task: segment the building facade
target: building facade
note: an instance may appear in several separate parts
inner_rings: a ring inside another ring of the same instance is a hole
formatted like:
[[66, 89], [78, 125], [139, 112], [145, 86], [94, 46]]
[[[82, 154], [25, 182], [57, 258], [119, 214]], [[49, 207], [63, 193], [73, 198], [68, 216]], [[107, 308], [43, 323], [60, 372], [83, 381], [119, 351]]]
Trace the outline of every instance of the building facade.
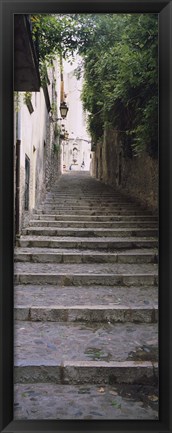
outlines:
[[66, 98], [69, 110], [66, 120], [62, 123], [62, 127], [67, 131], [68, 135], [68, 139], [62, 141], [62, 157], [61, 161], [62, 167], [62, 172], [70, 170], [81, 171], [90, 171], [91, 153], [91, 140], [86, 128], [86, 114], [84, 113], [81, 98], [81, 93], [83, 80], [82, 75], [79, 81], [76, 77], [75, 72], [76, 65], [72, 66], [70, 71], [67, 62], [64, 62], [64, 74], [65, 90]]
[[23, 225], [28, 221], [35, 207], [39, 206], [42, 202], [48, 189], [53, 181], [54, 176], [60, 175], [60, 166], [59, 135], [57, 135], [57, 119], [59, 116], [60, 94], [60, 74], [59, 59], [52, 63], [47, 71], [47, 80], [42, 86], [39, 74], [39, 64], [36, 50], [33, 41], [29, 16], [25, 15], [15, 15], [14, 50], [14, 156], [14, 204], [15, 236], [19, 236]]
[[[69, 70], [69, 65], [59, 55], [47, 69], [47, 80], [42, 85], [39, 73], [39, 57], [32, 38], [32, 27], [28, 15], [15, 15], [14, 51], [14, 169], [15, 237], [20, 236], [21, 229], [29, 220], [34, 210], [43, 202], [46, 192], [58, 179], [61, 174], [69, 170], [84, 171], [90, 171], [91, 155], [91, 141], [86, 129], [86, 115], [83, 111], [81, 99], [82, 77], [78, 81], [74, 73], [75, 65]], [[62, 104], [67, 104], [68, 108], [67, 117], [63, 116], [60, 108]]]

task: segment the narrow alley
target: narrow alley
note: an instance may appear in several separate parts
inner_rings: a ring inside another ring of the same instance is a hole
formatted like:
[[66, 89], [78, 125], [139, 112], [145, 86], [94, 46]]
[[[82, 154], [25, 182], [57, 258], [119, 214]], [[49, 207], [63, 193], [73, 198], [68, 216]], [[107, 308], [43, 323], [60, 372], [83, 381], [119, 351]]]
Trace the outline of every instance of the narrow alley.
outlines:
[[15, 14], [14, 25], [14, 124], [13, 163], [14, 225], [13, 229], [14, 271], [14, 420], [159, 420], [159, 382], [158, 299], [159, 279], [158, 258], [159, 166], [158, 115], [158, 41], [159, 21], [158, 14], [85, 13]]
[[71, 171], [60, 176], [47, 193], [44, 202], [34, 210], [33, 219], [22, 230], [15, 249], [15, 286], [14, 290], [15, 336], [14, 342], [15, 386], [14, 419], [158, 419], [158, 258], [158, 223], [156, 214], [145, 210], [118, 190], [106, 185], [92, 177], [87, 171], [78, 172]]

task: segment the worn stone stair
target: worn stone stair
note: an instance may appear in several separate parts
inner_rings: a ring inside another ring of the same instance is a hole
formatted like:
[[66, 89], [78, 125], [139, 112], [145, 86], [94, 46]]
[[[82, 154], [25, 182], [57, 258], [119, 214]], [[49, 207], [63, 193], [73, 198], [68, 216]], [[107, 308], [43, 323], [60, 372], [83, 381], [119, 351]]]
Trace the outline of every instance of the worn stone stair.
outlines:
[[158, 258], [156, 249], [140, 249], [120, 250], [117, 252], [102, 250], [91, 250], [85, 249], [81, 251], [77, 249], [62, 249], [45, 248], [34, 248], [30, 247], [29, 249], [20, 247], [22, 248], [16, 248], [14, 256], [15, 261], [20, 262], [47, 263], [53, 263], [51, 262], [60, 263], [158, 263]]
[[48, 193], [44, 204], [36, 210], [29, 226], [24, 229], [15, 249], [15, 289], [14, 302], [15, 332], [15, 419], [43, 419], [46, 414], [46, 419], [126, 419], [131, 419], [134, 415], [134, 419], [158, 419], [158, 225], [158, 218], [137, 205], [120, 193], [90, 177], [88, 173], [71, 172], [64, 174]]

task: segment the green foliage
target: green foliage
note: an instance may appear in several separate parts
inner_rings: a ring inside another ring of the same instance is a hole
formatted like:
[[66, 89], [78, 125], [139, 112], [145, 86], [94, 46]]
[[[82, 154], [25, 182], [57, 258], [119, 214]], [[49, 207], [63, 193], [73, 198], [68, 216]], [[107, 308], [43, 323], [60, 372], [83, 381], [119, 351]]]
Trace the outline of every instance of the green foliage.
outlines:
[[16, 112], [19, 112], [21, 107], [21, 96], [19, 92], [17, 91], [15, 91], [14, 94], [14, 108]]
[[89, 14], [78, 14], [37, 14], [32, 16], [31, 14], [32, 30], [33, 37], [39, 48], [40, 60], [50, 62], [54, 59], [56, 55], [62, 53], [63, 57], [66, 58], [73, 56], [77, 52], [85, 52], [86, 48], [90, 45], [91, 41], [92, 27], [92, 16]]
[[30, 101], [31, 103], [32, 93], [30, 92], [25, 92], [24, 95], [24, 99], [23, 99], [25, 104], [27, 105]]
[[94, 15], [88, 14], [34, 14], [30, 16], [32, 25], [32, 33], [33, 39], [38, 49], [39, 55], [39, 66], [42, 85], [47, 83], [47, 70], [57, 56], [57, 55], [61, 55], [70, 62], [73, 57], [78, 53], [83, 54], [92, 45], [92, 38], [94, 31]]
[[120, 132], [123, 144], [124, 152], [127, 156], [137, 155], [146, 150], [152, 157], [156, 157], [158, 152], [158, 41], [158, 14], [86, 14], [65, 14], [31, 15], [34, 39], [39, 44], [41, 78], [44, 83], [47, 79], [47, 68], [58, 54], [70, 60], [77, 53], [82, 56], [82, 61], [75, 72], [79, 78], [84, 63], [84, 84], [82, 94], [84, 109], [90, 113], [88, 128], [95, 143], [102, 137], [105, 123], [109, 121], [113, 128]]
[[41, 81], [42, 88], [43, 87], [48, 84], [49, 84], [48, 72], [47, 71], [48, 69], [51, 65], [51, 60], [50, 62], [46, 56], [43, 60], [41, 58], [39, 64], [39, 69]]
[[56, 102], [52, 102], [51, 105], [51, 111], [52, 115], [55, 115], [57, 112], [57, 103]]
[[60, 144], [56, 143], [53, 144], [53, 149], [54, 153], [58, 154], [60, 150]]
[[61, 129], [59, 125], [55, 124], [54, 133], [54, 137], [56, 138], [60, 136]]
[[38, 45], [40, 58], [42, 61], [46, 59], [47, 62], [51, 62], [51, 61], [60, 49], [61, 39], [61, 27], [59, 22], [56, 17], [51, 14], [46, 15], [42, 14], [35, 15], [31, 15], [32, 29], [32, 34], [35, 41]]
[[82, 98], [85, 110], [88, 110], [92, 116], [89, 116], [89, 129], [92, 135], [94, 141], [100, 139], [106, 120], [110, 121], [113, 127], [122, 133], [123, 144], [130, 143], [130, 154], [138, 155], [143, 151], [148, 151], [151, 156], [157, 157], [158, 137], [158, 125], [158, 23], [156, 14], [106, 14], [104, 15], [98, 15], [94, 41], [94, 45], [88, 50], [85, 56], [85, 80], [82, 94]]

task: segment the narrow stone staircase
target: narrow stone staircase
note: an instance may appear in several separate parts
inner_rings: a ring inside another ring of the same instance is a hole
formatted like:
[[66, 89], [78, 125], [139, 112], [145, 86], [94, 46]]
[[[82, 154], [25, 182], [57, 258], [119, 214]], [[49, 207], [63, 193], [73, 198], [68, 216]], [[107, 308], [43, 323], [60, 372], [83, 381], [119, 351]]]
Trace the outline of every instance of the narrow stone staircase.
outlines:
[[63, 175], [48, 193], [44, 204], [35, 210], [34, 217], [29, 226], [23, 230], [15, 250], [15, 284], [14, 305], [15, 321], [14, 346], [15, 377], [14, 400], [14, 419], [158, 419], [158, 249], [158, 217], [145, 211], [118, 192], [94, 179], [85, 172], [71, 172]]

